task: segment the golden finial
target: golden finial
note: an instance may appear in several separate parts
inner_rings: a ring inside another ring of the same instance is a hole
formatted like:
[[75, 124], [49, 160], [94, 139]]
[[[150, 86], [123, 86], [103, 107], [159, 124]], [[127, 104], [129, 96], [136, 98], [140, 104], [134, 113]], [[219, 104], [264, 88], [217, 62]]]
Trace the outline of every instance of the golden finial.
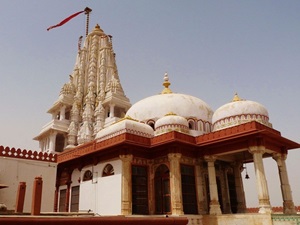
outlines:
[[242, 100], [238, 95], [236, 92], [232, 100], [232, 102], [241, 101]]
[[173, 92], [169, 89], [169, 87], [171, 83], [170, 84], [168, 76], [167, 71], [164, 75], [164, 81], [163, 86], [165, 87], [163, 91], [162, 90], [161, 94], [168, 94]]
[[103, 34], [104, 31], [100, 28], [99, 24], [96, 24], [96, 25], [93, 31], [101, 31]]

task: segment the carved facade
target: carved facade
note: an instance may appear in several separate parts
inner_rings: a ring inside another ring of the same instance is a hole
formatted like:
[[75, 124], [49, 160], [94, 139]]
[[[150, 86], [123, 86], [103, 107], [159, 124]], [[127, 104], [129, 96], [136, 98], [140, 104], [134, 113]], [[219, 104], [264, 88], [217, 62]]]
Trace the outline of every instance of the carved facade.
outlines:
[[78, 53], [74, 69], [72, 73], [69, 77], [69, 82], [63, 85], [58, 99], [48, 111], [52, 116], [52, 120], [47, 124], [43, 128], [39, 135], [35, 138], [40, 144], [41, 151], [46, 152], [61, 152], [66, 148], [72, 148], [78, 145], [94, 140], [96, 134], [102, 129], [124, 117], [126, 112], [131, 105], [122, 88], [117, 69], [115, 55], [112, 44], [112, 37], [105, 34], [98, 24], [91, 33], [87, 36], [83, 46]]

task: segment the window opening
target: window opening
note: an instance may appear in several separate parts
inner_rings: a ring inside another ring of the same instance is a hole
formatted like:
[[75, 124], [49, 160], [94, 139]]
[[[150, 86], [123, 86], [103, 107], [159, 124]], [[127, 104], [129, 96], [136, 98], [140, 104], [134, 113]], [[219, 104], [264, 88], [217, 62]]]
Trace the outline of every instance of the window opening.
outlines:
[[71, 206], [70, 208], [71, 212], [78, 212], [79, 210], [79, 186], [73, 186], [71, 192]]
[[56, 135], [55, 146], [55, 151], [58, 152], [62, 152], [64, 148], [65, 142], [65, 138], [63, 134], [58, 134]]
[[132, 166], [132, 213], [134, 214], [145, 215], [149, 214], [148, 205], [148, 178], [147, 167], [143, 166]]
[[196, 189], [195, 181], [194, 168], [193, 166], [183, 165], [181, 165], [181, 176], [182, 192], [183, 204], [183, 208], [184, 214], [198, 214], [197, 206]]
[[66, 212], [66, 189], [62, 189], [61, 191], [60, 189], [59, 205], [59, 212]]

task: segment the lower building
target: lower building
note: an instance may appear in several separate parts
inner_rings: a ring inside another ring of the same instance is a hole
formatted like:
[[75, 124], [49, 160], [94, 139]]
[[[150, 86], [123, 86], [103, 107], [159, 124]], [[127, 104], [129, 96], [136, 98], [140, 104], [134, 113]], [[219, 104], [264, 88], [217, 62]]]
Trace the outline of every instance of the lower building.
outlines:
[[1, 211], [16, 211], [17, 199], [20, 183], [22, 185], [24, 196], [24, 202], [19, 204], [22, 209], [21, 211], [27, 213], [31, 212], [34, 181], [36, 177], [43, 177], [43, 188], [41, 210], [44, 212], [52, 212], [53, 210], [54, 201], [53, 197], [55, 192], [55, 184], [57, 167], [56, 158], [57, 154], [51, 154], [28, 150], [24, 150], [0, 146], [0, 183], [4, 188], [0, 190], [0, 202], [5, 208]]

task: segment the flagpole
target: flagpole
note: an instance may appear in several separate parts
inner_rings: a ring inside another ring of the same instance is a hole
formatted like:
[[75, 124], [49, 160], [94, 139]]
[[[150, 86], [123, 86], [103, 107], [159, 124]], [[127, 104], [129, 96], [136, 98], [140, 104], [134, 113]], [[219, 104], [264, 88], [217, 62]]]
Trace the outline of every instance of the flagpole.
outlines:
[[84, 9], [86, 16], [86, 37], [88, 35], [89, 27], [89, 15], [92, 10], [93, 9], [91, 9], [87, 7]]

